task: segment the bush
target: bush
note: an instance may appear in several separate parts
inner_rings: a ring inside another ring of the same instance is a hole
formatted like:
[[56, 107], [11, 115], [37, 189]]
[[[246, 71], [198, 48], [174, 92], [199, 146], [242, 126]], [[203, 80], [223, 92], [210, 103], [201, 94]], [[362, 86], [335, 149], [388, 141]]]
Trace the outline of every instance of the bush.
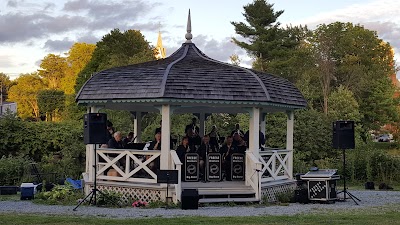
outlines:
[[52, 204], [50, 205], [57, 204], [67, 205], [76, 204], [77, 200], [83, 197], [83, 193], [79, 191], [74, 190], [72, 186], [70, 185], [56, 185], [51, 191], [47, 192], [39, 192], [35, 197], [39, 203]]
[[104, 190], [99, 195], [97, 200], [97, 204], [107, 206], [120, 206], [121, 204], [121, 200], [122, 194], [117, 192]]
[[[83, 143], [83, 128], [81, 122], [32, 122], [22, 121], [15, 118], [8, 117], [0, 119], [0, 137], [0, 157], [11, 155], [16, 156], [20, 155], [31, 159], [36, 162], [44, 169], [43, 173], [56, 172], [63, 175], [78, 178], [84, 169], [86, 147]], [[63, 157], [59, 160], [53, 160], [53, 154], [59, 154]]]
[[21, 182], [23, 178], [28, 166], [31, 161], [25, 157], [18, 156], [20, 157], [12, 156], [7, 157], [3, 155], [0, 159], [0, 186], [14, 185], [18, 186]]

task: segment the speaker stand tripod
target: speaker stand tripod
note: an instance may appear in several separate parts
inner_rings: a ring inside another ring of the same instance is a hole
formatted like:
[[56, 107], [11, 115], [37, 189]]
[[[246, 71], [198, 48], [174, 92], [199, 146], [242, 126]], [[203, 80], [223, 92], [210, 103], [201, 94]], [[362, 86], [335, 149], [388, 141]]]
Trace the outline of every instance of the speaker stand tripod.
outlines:
[[[97, 206], [97, 193], [99, 193], [104, 196], [104, 193], [97, 189], [97, 177], [96, 179], [97, 171], [97, 165], [96, 148], [96, 144], [94, 144], [94, 165], [93, 163], [94, 171], [94, 179], [93, 188], [89, 194], [81, 201], [78, 204], [73, 210], [74, 211], [76, 211], [79, 206], [85, 202], [86, 202], [89, 197], [90, 197], [89, 201], [88, 202], [90, 206], [91, 204]], [[112, 203], [119, 206], [120, 208], [120, 205], [116, 202], [113, 200], [111, 200]]]
[[347, 190], [346, 183], [346, 156], [345, 149], [342, 149], [343, 153], [343, 181], [344, 187], [342, 191], [337, 192], [337, 194], [343, 193], [343, 199], [340, 199], [340, 201], [346, 201], [347, 197], [347, 195], [353, 200], [356, 205], [358, 205], [360, 204], [356, 201], [362, 201]]

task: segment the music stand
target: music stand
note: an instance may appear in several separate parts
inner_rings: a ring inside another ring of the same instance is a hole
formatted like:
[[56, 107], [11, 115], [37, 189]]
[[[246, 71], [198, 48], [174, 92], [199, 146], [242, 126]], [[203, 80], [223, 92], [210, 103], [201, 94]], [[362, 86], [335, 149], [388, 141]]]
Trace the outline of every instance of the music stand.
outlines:
[[168, 188], [169, 184], [178, 184], [178, 170], [158, 170], [157, 173], [157, 183], [165, 183], [167, 184], [166, 203], [166, 209], [168, 209]]

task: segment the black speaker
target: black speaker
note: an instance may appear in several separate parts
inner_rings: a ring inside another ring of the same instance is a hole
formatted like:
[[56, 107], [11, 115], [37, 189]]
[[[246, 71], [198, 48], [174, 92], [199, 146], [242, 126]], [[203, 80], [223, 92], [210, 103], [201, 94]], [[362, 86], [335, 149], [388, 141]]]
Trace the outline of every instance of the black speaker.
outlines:
[[103, 113], [89, 113], [84, 115], [84, 143], [87, 144], [103, 144], [107, 143], [107, 129], [106, 125], [107, 119], [107, 115]]
[[355, 148], [354, 127], [354, 121], [335, 121], [337, 122], [333, 122], [332, 128], [333, 132], [333, 141], [332, 139], [334, 149], [353, 149]]
[[181, 208], [185, 210], [188, 209], [198, 209], [198, 203], [199, 199], [198, 190], [196, 189], [185, 189], [182, 191], [181, 198]]

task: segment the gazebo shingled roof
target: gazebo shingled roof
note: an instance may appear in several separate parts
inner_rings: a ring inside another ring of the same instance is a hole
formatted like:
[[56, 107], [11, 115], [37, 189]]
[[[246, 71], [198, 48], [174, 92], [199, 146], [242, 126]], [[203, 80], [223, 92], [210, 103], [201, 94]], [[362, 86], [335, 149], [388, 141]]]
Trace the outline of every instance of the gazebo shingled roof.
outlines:
[[88, 80], [77, 95], [77, 99], [78, 103], [115, 100], [128, 101], [135, 100], [158, 99], [163, 98], [170, 99], [203, 100], [244, 101], [274, 103], [290, 105], [296, 108], [302, 108], [306, 106], [306, 102], [299, 90], [291, 83], [287, 80], [273, 75], [259, 72], [249, 69], [224, 63], [210, 58], [203, 53], [192, 43], [184, 43], [179, 49], [166, 59], [104, 70], [96, 74]]

